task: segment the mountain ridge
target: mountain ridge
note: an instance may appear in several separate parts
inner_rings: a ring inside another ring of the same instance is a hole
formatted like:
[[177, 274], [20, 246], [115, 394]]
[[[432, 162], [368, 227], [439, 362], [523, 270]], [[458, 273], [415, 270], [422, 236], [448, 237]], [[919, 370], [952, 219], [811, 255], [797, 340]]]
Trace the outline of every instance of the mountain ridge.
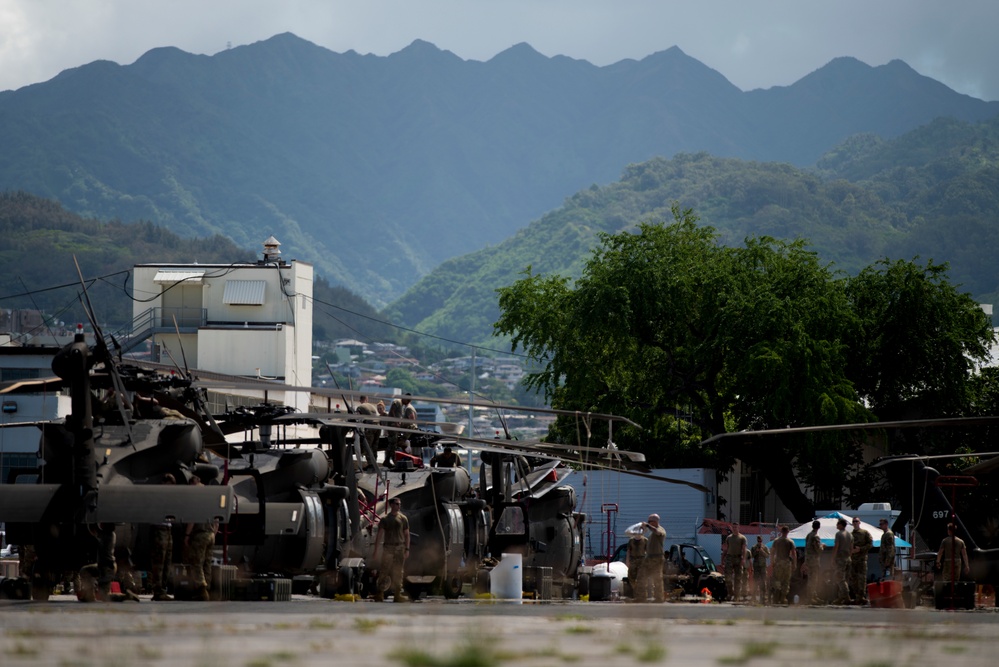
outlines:
[[[0, 139], [0, 189], [23, 190], [56, 199], [79, 214], [107, 219], [151, 220], [187, 237], [220, 233], [249, 248], [273, 233], [295, 257], [314, 263], [319, 273], [382, 306], [394, 300], [442, 262], [503, 240], [589, 184], [614, 182], [625, 165], [686, 152], [809, 165], [853, 133], [874, 132], [889, 139], [941, 115], [972, 122], [999, 113], [999, 104], [962, 96], [907, 68], [859, 65], [858, 81], [837, 81], [838, 65], [817, 70], [792, 86], [745, 92], [677, 47], [600, 67], [582, 60], [540, 54], [527, 44], [515, 45], [484, 62], [465, 60], [420, 39], [388, 57], [334, 52], [284, 32], [267, 40], [204, 56], [165, 46], [148, 52], [128, 66], [101, 61], [68, 70], [47, 82], [0, 94], [0, 120], [8, 131]], [[836, 85], [863, 91], [869, 100], [836, 100]]]

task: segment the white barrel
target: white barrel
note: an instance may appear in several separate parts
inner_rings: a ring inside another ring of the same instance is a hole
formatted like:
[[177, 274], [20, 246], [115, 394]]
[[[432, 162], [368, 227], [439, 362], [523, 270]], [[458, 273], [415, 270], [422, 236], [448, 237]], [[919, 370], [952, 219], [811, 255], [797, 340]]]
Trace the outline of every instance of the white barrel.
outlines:
[[522, 603], [522, 589], [523, 578], [522, 555], [517, 553], [503, 553], [499, 562], [490, 573], [490, 594], [497, 599], [513, 602], [518, 604]]

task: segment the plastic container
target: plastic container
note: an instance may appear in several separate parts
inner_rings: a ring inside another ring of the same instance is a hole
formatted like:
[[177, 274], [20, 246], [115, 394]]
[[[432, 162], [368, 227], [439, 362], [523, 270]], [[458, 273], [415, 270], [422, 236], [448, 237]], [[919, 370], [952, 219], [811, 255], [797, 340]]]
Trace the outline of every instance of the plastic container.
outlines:
[[499, 562], [490, 573], [490, 592], [493, 597], [499, 600], [512, 602], [518, 604], [522, 603], [523, 579], [522, 554], [513, 553], [503, 553]]
[[905, 607], [905, 602], [902, 596], [902, 585], [901, 581], [889, 580], [876, 583], [868, 584], [868, 598], [872, 607], [889, 608], [901, 608]]

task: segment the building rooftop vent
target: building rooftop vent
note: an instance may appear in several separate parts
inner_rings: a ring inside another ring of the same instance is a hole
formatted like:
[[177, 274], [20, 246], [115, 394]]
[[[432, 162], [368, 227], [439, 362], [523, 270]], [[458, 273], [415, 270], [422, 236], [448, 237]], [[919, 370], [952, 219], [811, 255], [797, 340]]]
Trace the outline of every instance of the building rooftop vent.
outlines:
[[274, 236], [271, 236], [263, 242], [263, 263], [274, 262], [282, 262], [281, 258], [280, 243]]

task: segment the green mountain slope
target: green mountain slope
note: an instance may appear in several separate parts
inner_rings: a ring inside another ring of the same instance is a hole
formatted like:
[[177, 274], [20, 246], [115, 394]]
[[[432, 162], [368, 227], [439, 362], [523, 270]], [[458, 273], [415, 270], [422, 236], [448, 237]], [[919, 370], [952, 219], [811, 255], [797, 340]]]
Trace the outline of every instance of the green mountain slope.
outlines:
[[668, 220], [671, 201], [693, 208], [703, 223], [717, 228], [726, 243], [737, 244], [748, 235], [768, 235], [780, 238], [806, 237], [824, 260], [851, 274], [880, 257], [909, 258], [916, 256], [951, 263], [951, 277], [967, 291], [986, 302], [999, 297], [999, 270], [992, 256], [999, 234], [995, 221], [999, 215], [999, 118], [977, 125], [941, 120], [891, 141], [858, 136], [838, 147], [819, 162], [821, 169], [808, 171], [785, 164], [749, 162], [700, 154], [653, 160], [628, 167], [618, 183], [583, 190], [503, 243], [441, 264], [388, 310], [416, 329], [453, 339], [486, 342], [498, 313], [495, 289], [512, 283], [529, 265], [534, 272], [577, 276], [583, 259], [595, 245], [598, 232], [619, 232], [645, 220]]
[[273, 233], [289, 255], [314, 264], [319, 274], [381, 306], [392, 301], [441, 262], [505, 240], [529, 221], [558, 206], [566, 194], [619, 177], [622, 166], [682, 152], [809, 165], [837, 143], [860, 131], [891, 138], [941, 115], [974, 121], [999, 114], [999, 104], [962, 96], [896, 62], [873, 68], [851, 59], [839, 59], [790, 86], [746, 93], [675, 47], [643, 58], [601, 67], [564, 57], [547, 58], [522, 43], [485, 62], [467, 61], [420, 40], [388, 58], [331, 52], [288, 33], [205, 57], [170, 48], [154, 49], [126, 67], [101, 61], [65, 71], [51, 81], [0, 94], [0, 189], [22, 190], [60, 201], [73, 212], [100, 219], [149, 220], [184, 237], [224, 234], [241, 247], [253, 248]]
[[[75, 260], [88, 285], [88, 292], [100, 323], [112, 331], [125, 327], [132, 319], [130, 272], [133, 265], [152, 262], [211, 263], [252, 262], [257, 258], [225, 237], [185, 238], [149, 222], [125, 223], [118, 221], [104, 222], [69, 212], [58, 203], [21, 192], [0, 193], [0, 231], [7, 240], [0, 252], [0, 257], [4, 270], [0, 276], [0, 309], [41, 309], [56, 322], [61, 321], [70, 327], [87, 320], [78, 297], [81, 291]], [[331, 286], [327, 280], [318, 277], [314, 285], [314, 334], [318, 339], [355, 338], [393, 340], [397, 332], [381, 324], [376, 311], [360, 297], [339, 286]], [[44, 342], [45, 332], [37, 332], [37, 336]]]

